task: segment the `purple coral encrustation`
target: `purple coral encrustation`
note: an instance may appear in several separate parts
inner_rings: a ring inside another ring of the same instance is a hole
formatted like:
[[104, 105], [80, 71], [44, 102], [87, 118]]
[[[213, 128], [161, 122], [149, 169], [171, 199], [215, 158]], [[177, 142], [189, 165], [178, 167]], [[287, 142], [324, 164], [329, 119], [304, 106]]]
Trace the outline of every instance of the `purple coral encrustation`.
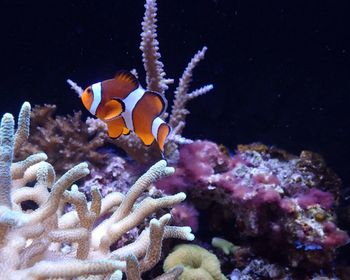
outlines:
[[121, 157], [114, 154], [110, 154], [106, 161], [106, 166], [102, 168], [97, 168], [93, 166], [91, 168], [89, 179], [86, 180], [81, 187], [81, 190], [85, 193], [89, 193], [92, 187], [97, 187], [103, 196], [105, 196], [110, 193], [117, 191], [125, 194], [129, 189], [138, 174], [137, 174], [135, 166], [131, 166], [127, 161]]
[[198, 228], [198, 219], [199, 213], [197, 209], [192, 205], [189, 203], [182, 203], [177, 205], [171, 210], [172, 220], [173, 224], [177, 226], [190, 226], [193, 232], [197, 232]]
[[[191, 144], [183, 145], [180, 149], [179, 159], [174, 176], [165, 178], [156, 185], [168, 193], [183, 191], [187, 192], [194, 204], [203, 204], [203, 200], [211, 200], [222, 206], [224, 212], [230, 211], [234, 217], [231, 221], [236, 227], [241, 238], [264, 238], [264, 242], [258, 245], [265, 250], [273, 251], [273, 246], [280, 248], [285, 245], [290, 250], [289, 259], [290, 264], [295, 265], [306, 259], [315, 264], [331, 262], [334, 257], [331, 252], [337, 247], [347, 244], [349, 237], [346, 232], [336, 227], [334, 209], [337, 199], [339, 180], [335, 174], [326, 167], [324, 161], [315, 154], [305, 151], [299, 157], [290, 155], [284, 151], [258, 144], [239, 147], [236, 154], [232, 155], [216, 144], [208, 141], [196, 141]], [[318, 257], [303, 253], [312, 250], [330, 256], [316, 261]]]

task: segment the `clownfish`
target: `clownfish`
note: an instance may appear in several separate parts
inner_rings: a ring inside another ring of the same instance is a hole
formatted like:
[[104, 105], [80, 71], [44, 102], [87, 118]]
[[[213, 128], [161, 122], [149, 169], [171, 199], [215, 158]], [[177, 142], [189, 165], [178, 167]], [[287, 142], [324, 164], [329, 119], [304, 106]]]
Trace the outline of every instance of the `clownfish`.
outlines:
[[170, 126], [166, 123], [160, 117], [166, 109], [166, 100], [162, 95], [156, 92], [143, 89], [135, 76], [129, 72], [121, 71], [116, 74], [115, 78], [96, 83], [86, 88], [81, 96], [82, 102], [85, 108], [92, 114], [106, 123], [108, 128], [108, 135], [112, 138], [116, 139], [122, 135], [126, 135], [133, 131], [142, 141], [147, 146], [151, 145], [155, 140], [158, 144], [161, 151], [164, 152], [164, 143], [171, 130]]

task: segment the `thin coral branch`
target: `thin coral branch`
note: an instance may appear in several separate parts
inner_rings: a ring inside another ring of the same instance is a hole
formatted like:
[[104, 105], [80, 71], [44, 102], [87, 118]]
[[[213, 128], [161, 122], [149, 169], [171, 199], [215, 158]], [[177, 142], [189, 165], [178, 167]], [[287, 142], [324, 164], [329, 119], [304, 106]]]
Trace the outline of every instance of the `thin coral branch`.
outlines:
[[149, 198], [140, 203], [133, 213], [130, 213], [137, 199], [150, 185], [164, 176], [168, 176], [174, 173], [174, 169], [171, 167], [167, 167], [167, 164], [165, 160], [161, 160], [150, 168], [144, 175], [140, 177], [130, 189], [126, 195], [122, 203], [115, 213], [111, 216], [109, 220], [99, 225], [93, 232], [92, 239], [92, 243], [95, 248], [100, 247], [100, 249], [105, 251], [115, 241], [119, 239], [123, 231], [125, 232], [137, 225], [138, 223], [153, 211], [162, 207], [169, 207], [182, 200], [185, 198], [184, 194], [179, 194], [174, 196], [166, 197], [157, 200]]
[[69, 260], [62, 262], [55, 262], [43, 261], [38, 263], [26, 271], [24, 271], [26, 275], [35, 279], [66, 277], [73, 277], [87, 275], [93, 275], [113, 273], [116, 269], [117, 270], [125, 269], [125, 262], [112, 261], [105, 259], [107, 260], [89, 261]]
[[163, 197], [158, 199], [148, 198], [142, 201], [133, 212], [123, 219], [115, 224], [109, 227], [106, 234], [101, 238], [101, 248], [106, 248], [110, 246], [113, 242], [121, 238], [124, 232], [126, 232], [134, 227], [152, 213], [156, 212], [157, 209], [166, 208], [170, 208], [175, 205], [183, 201], [187, 196], [183, 193], [179, 193], [175, 195]]
[[1, 120], [0, 135], [0, 196], [0, 206], [4, 206], [10, 209], [12, 208], [11, 197], [10, 197], [12, 177], [11, 179], [11, 166], [13, 154], [13, 144], [14, 138], [13, 140], [14, 128], [14, 120], [12, 114], [5, 114]]
[[15, 135], [14, 146], [14, 150], [15, 152], [19, 150], [22, 145], [26, 142], [29, 136], [30, 120], [31, 107], [29, 102], [24, 102], [21, 108], [18, 119], [18, 123], [17, 125], [18, 127]]
[[[85, 228], [87, 229], [91, 229], [95, 220], [97, 216], [96, 213], [90, 212], [88, 206], [87, 201], [85, 196], [82, 192], [78, 191], [78, 187], [74, 184], [71, 191], [65, 191], [63, 195], [63, 199], [67, 202], [74, 205], [78, 215], [80, 221], [80, 225]], [[99, 197], [96, 199], [98, 199], [102, 198], [100, 196], [96, 196]], [[94, 200], [92, 203], [96, 203]], [[97, 209], [98, 212], [101, 209]]]
[[[12, 211], [11, 190], [12, 186], [11, 165], [13, 157], [14, 135], [14, 120], [11, 114], [6, 113], [3, 117], [1, 121], [0, 130], [0, 234], [4, 235], [9, 226], [20, 226], [27, 222], [27, 219], [22, 215], [16, 211]], [[0, 243], [2, 243], [1, 239]]]
[[[116, 250], [111, 253], [111, 258], [119, 260], [126, 260], [127, 256], [132, 252], [138, 259], [146, 255], [150, 240], [149, 231], [149, 227], [143, 231], [138, 238], [134, 242]], [[194, 236], [191, 232], [191, 228], [188, 227], [165, 226], [164, 232], [163, 239], [174, 238], [183, 240], [190, 241], [194, 240]]]
[[14, 180], [17, 179], [22, 178], [24, 175], [24, 173], [29, 167], [34, 165], [47, 159], [47, 155], [44, 153], [39, 153], [30, 156], [25, 159], [25, 160], [17, 162], [12, 164], [11, 169], [12, 176]]
[[35, 186], [36, 188], [38, 184], [39, 185], [44, 188], [51, 188], [52, 184], [56, 181], [56, 176], [55, 171], [52, 165], [46, 162], [41, 162], [37, 171], [37, 175], [36, 173], [37, 179], [37, 185]]
[[20, 259], [21, 269], [28, 267], [35, 258], [43, 254], [48, 248], [50, 244], [48, 240], [46, 239], [42, 239], [39, 241], [34, 242], [23, 250], [20, 255]]
[[168, 89], [168, 84], [173, 81], [164, 79], [165, 75], [163, 63], [159, 60], [161, 56], [159, 52], [159, 43], [157, 39], [157, 24], [156, 26], [157, 5], [156, 0], [146, 0], [145, 8], [145, 12], [142, 24], [141, 42], [140, 49], [142, 51], [142, 55], [144, 66], [146, 73], [147, 89], [151, 90], [156, 91], [162, 94]]
[[208, 92], [213, 89], [213, 85], [209, 84], [211, 85], [207, 85], [195, 90], [188, 94], [187, 95], [188, 100], [194, 99], [195, 98], [201, 95], [203, 95], [207, 93]]
[[[100, 217], [108, 213], [114, 208], [120, 205], [123, 199], [124, 199], [124, 195], [120, 193], [111, 193], [104, 197], [101, 201], [101, 210], [98, 216], [99, 217]], [[78, 215], [76, 211], [70, 211], [59, 218], [59, 223], [58, 221], [59, 228], [63, 229], [66, 228], [71, 228], [75, 226], [79, 223], [79, 220]], [[90, 207], [91, 211], [93, 211], [92, 209], [91, 202], [88, 202], [88, 206]]]
[[29, 215], [30, 223], [33, 224], [42, 221], [52, 215], [57, 211], [59, 204], [60, 199], [66, 189], [70, 187], [74, 182], [85, 176], [89, 174], [88, 167], [86, 163], [81, 163], [68, 171], [55, 183], [50, 194], [48, 201], [41, 207], [34, 212]]
[[75, 229], [55, 230], [50, 232], [49, 234], [49, 238], [51, 242], [70, 243], [78, 242], [77, 255], [77, 259], [86, 259], [89, 253], [90, 245], [89, 239], [90, 233], [87, 229], [83, 228], [73, 228]]
[[129, 214], [137, 198], [153, 183], [160, 179], [160, 178], [168, 176], [174, 173], [174, 167], [167, 167], [167, 164], [165, 160], [161, 160], [150, 168], [145, 174], [140, 177], [130, 189], [127, 194], [121, 205], [118, 209], [113, 215], [112, 218], [114, 222], [118, 222]]
[[78, 84], [73, 81], [69, 79], [67, 79], [67, 83], [71, 86], [71, 90], [72, 89], [76, 92], [79, 97], [81, 97], [82, 93], [83, 93], [83, 89], [79, 86], [78, 85]]
[[150, 233], [149, 231], [150, 240], [148, 248], [145, 256], [140, 264], [140, 268], [141, 272], [147, 271], [154, 267], [158, 262], [161, 256], [161, 251], [162, 247], [158, 245], [162, 243], [164, 235], [165, 226], [169, 221], [171, 217], [170, 213], [165, 215], [163, 216], [158, 220], [154, 219], [151, 220], [150, 225]]
[[127, 279], [130, 280], [141, 280], [141, 276], [139, 264], [138, 260], [135, 255], [131, 254], [129, 255], [128, 255], [126, 259], [126, 263]]
[[[203, 47], [203, 49], [197, 52], [191, 60], [185, 70], [182, 76], [179, 81], [179, 84], [175, 92], [175, 98], [171, 113], [169, 120], [169, 124], [173, 127], [177, 127], [180, 122], [184, 122], [186, 116], [189, 112], [185, 108], [188, 101], [193, 98], [206, 93], [214, 87], [212, 85], [208, 85], [196, 90], [189, 94], [188, 93], [193, 74], [193, 70], [204, 57], [207, 47]], [[178, 129], [178, 134], [180, 134], [182, 129]]]

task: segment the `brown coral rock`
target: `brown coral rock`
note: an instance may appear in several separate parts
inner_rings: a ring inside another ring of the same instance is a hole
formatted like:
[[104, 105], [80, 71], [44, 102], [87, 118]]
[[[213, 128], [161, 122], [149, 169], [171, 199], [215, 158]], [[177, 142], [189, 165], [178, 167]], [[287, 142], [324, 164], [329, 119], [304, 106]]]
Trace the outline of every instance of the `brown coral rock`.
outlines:
[[[65, 171], [69, 170], [72, 166], [79, 162], [86, 161], [96, 166], [104, 166], [107, 155], [97, 152], [97, 149], [104, 145], [104, 136], [100, 133], [90, 134], [87, 125], [81, 119], [82, 113], [79, 111], [74, 113], [74, 115], [62, 116], [55, 116], [56, 106], [46, 104], [42, 106], [35, 106], [31, 114], [31, 128], [32, 133], [27, 143], [22, 147], [20, 152], [17, 154], [17, 158], [21, 159], [25, 158], [28, 154], [32, 154], [41, 151], [45, 152], [50, 159], [50, 163], [55, 165], [57, 174], [61, 174]], [[62, 160], [63, 156], [66, 160]]]

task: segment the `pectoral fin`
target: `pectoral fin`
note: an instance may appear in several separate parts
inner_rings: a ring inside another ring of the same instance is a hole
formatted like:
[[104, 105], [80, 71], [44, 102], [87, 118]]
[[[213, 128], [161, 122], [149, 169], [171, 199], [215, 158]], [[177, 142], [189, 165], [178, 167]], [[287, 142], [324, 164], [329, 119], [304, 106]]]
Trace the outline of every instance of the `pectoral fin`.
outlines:
[[103, 109], [105, 114], [104, 115], [104, 120], [106, 121], [110, 121], [116, 118], [120, 117], [120, 116], [125, 110], [125, 106], [122, 100], [118, 99], [115, 99], [108, 101], [105, 105]]

